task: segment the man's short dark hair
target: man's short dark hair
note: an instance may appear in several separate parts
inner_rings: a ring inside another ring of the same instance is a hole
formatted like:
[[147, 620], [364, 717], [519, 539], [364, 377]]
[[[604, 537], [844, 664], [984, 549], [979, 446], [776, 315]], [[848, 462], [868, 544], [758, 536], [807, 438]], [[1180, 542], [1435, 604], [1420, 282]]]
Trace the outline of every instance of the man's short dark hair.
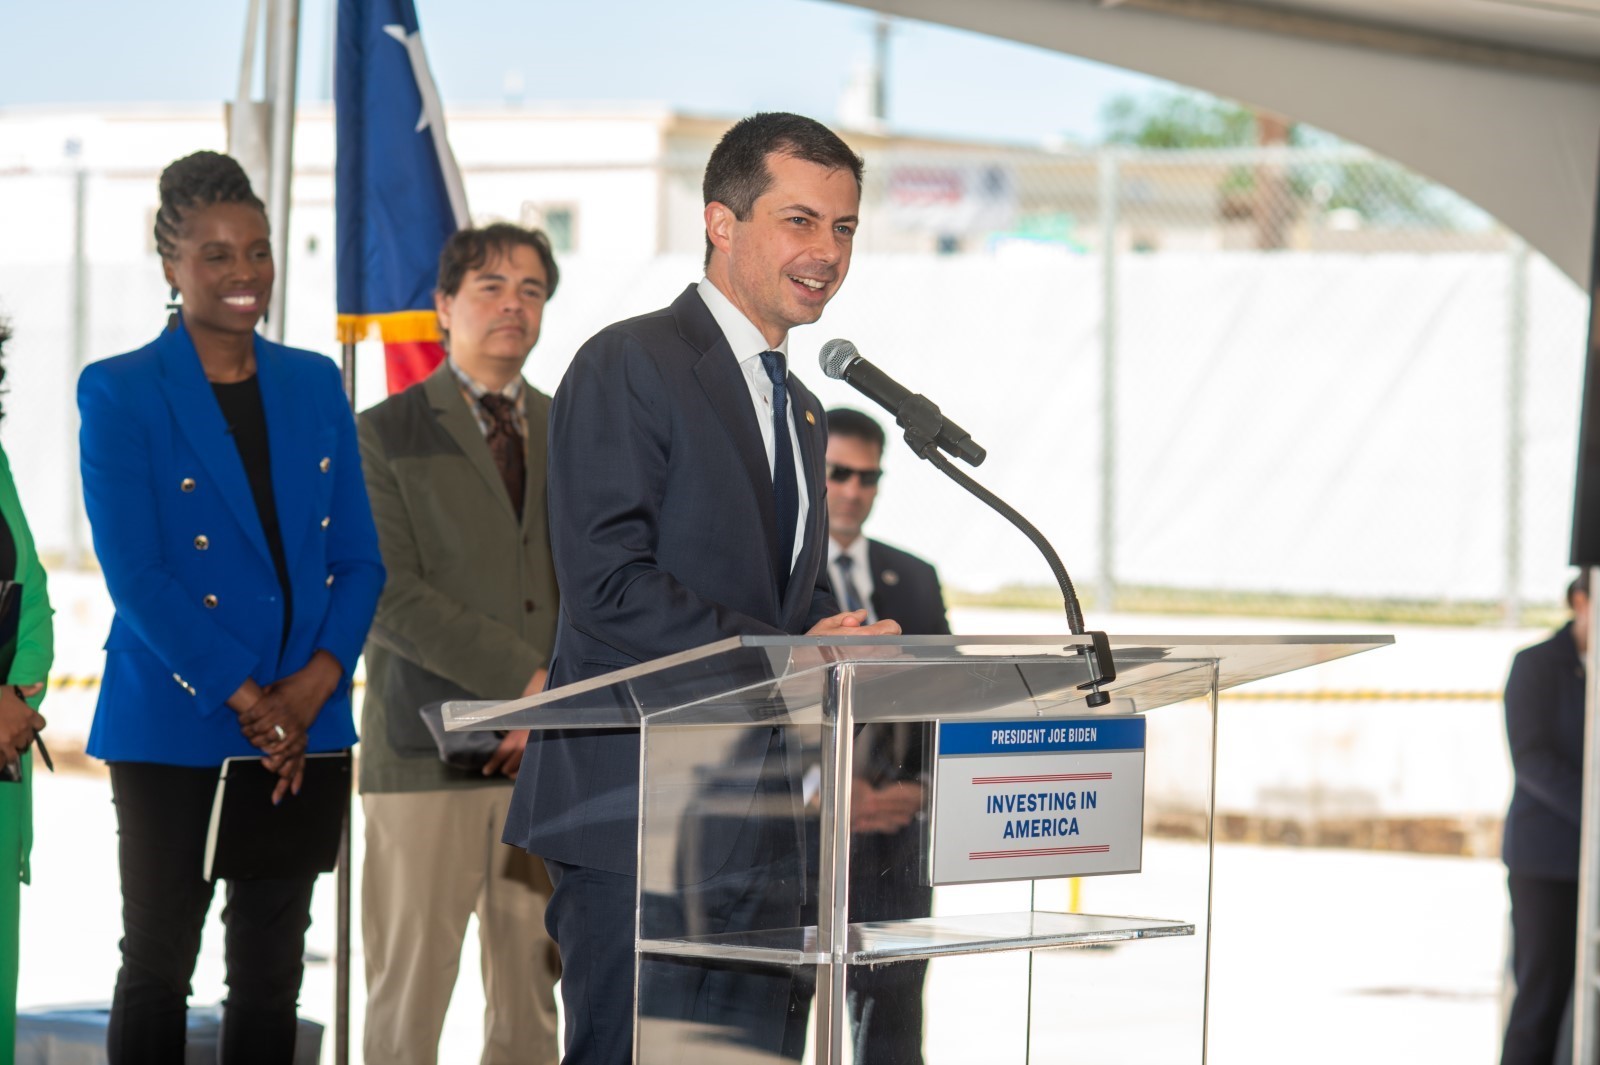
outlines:
[[1566, 595], [1566, 601], [1569, 608], [1576, 608], [1575, 597], [1581, 592], [1586, 598], [1589, 593], [1589, 569], [1583, 569], [1578, 577], [1569, 584]]
[[554, 296], [559, 278], [559, 272], [548, 236], [541, 230], [501, 222], [478, 228], [464, 228], [453, 234], [447, 242], [440, 256], [437, 289], [443, 296], [455, 296], [469, 271], [481, 269], [492, 259], [507, 255], [517, 246], [525, 246], [534, 250], [542, 261], [547, 277], [546, 299]]
[[[716, 202], [726, 205], [739, 221], [748, 221], [756, 200], [769, 189], [773, 178], [765, 163], [769, 154], [778, 153], [835, 170], [850, 170], [860, 192], [864, 162], [838, 135], [813, 119], [786, 112], [762, 112], [738, 121], [721, 139], [709, 159], [703, 181], [704, 204]], [[707, 237], [706, 262], [710, 261], [712, 246]]]
[[881, 454], [885, 447], [886, 439], [884, 430], [876, 420], [861, 411], [848, 408], [835, 408], [827, 411], [827, 427], [829, 436], [837, 436], [855, 439], [877, 446]]

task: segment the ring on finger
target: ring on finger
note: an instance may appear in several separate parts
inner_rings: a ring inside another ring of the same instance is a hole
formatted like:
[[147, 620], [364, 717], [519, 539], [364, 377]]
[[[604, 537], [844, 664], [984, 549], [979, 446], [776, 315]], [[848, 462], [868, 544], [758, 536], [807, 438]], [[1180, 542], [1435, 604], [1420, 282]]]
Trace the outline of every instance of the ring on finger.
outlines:
[[275, 724], [273, 727], [273, 731], [276, 737], [280, 741], [286, 739], [287, 733], [281, 724]]

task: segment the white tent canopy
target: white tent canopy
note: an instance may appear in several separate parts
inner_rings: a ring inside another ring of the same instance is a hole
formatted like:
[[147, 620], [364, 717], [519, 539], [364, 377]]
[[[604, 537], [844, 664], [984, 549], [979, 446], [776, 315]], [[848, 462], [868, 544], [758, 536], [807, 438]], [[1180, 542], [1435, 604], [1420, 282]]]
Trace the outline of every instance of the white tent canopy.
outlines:
[[1304, 121], [1385, 154], [1464, 195], [1511, 227], [1582, 286], [1587, 285], [1600, 151], [1600, 0], [1136, 0], [872, 0], [859, 6], [999, 36], [1161, 77]]

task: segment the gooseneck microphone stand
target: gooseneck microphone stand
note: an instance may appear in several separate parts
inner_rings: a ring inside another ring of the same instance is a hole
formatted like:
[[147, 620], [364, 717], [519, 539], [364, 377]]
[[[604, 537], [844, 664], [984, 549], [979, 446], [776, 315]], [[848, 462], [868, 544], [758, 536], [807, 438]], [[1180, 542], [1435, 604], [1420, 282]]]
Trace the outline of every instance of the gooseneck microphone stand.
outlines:
[[1089, 637], [1090, 644], [1079, 649], [1087, 663], [1090, 679], [1077, 687], [1089, 693], [1084, 700], [1089, 707], [1096, 708], [1109, 704], [1111, 696], [1101, 688], [1116, 679], [1116, 671], [1106, 632], [1086, 631], [1078, 598], [1068, 573], [1057, 553], [1036, 527], [1006, 502], [955, 466], [938, 448], [937, 438], [945, 420], [938, 407], [924, 396], [915, 393], [902, 403], [897, 418], [906, 442], [917, 456], [929, 462], [957, 484], [1005, 518], [1028, 538], [1045, 558], [1060, 588], [1071, 635]]

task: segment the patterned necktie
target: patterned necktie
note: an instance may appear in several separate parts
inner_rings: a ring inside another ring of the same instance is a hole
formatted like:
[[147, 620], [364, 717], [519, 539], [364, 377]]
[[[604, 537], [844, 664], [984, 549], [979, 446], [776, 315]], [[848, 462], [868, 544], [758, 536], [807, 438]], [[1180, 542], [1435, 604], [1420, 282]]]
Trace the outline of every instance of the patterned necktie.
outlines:
[[774, 440], [773, 486], [779, 541], [778, 574], [780, 595], [784, 592], [792, 565], [796, 526], [798, 519], [798, 488], [789, 429], [785, 358], [781, 353], [769, 351], [760, 356], [764, 368], [773, 386], [772, 408]]
[[839, 574], [844, 607], [848, 611], [866, 609], [860, 597], [853, 573], [854, 558], [847, 554], [840, 554], [835, 561]]
[[479, 397], [479, 403], [490, 420], [490, 427], [485, 439], [505, 486], [519, 522], [523, 513], [525, 480], [525, 449], [522, 435], [517, 426], [515, 401], [495, 393], [489, 393]]

